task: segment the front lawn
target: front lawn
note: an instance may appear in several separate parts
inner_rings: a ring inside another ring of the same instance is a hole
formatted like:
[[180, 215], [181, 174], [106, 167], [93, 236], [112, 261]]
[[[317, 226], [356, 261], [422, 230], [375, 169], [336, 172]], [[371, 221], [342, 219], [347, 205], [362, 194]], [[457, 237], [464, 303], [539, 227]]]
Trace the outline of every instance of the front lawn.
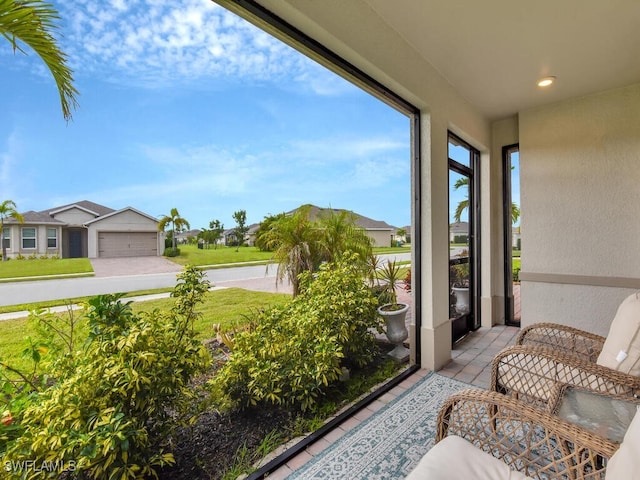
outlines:
[[55, 259], [50, 258], [48, 259], [12, 259], [4, 262], [0, 262], [0, 279], [31, 277], [36, 276], [43, 276], [73, 274], [80, 274], [85, 273], [89, 274], [93, 273], [93, 269], [90, 260], [86, 258]]
[[[207, 292], [204, 302], [198, 309], [203, 314], [195, 323], [194, 327], [197, 338], [203, 341], [215, 337], [212, 324], [220, 323], [223, 327], [232, 326], [243, 321], [243, 315], [247, 315], [258, 309], [286, 302], [291, 296], [287, 294], [276, 294], [244, 290], [239, 288], [230, 288]], [[35, 322], [25, 318], [2, 321], [0, 331], [0, 360], [5, 363], [24, 371], [28, 371], [31, 362], [22, 355], [26, 345], [26, 337], [39, 338]], [[157, 309], [169, 311], [175, 302], [175, 298], [165, 298], [154, 300], [133, 303], [133, 310], [137, 312]], [[76, 318], [82, 315], [82, 311], [75, 311]], [[25, 310], [30, 310], [29, 306], [25, 306]]]
[[166, 257], [170, 260], [181, 265], [185, 265], [204, 266], [230, 264], [248, 262], [262, 262], [266, 263], [271, 260], [272, 252], [265, 252], [261, 251], [256, 247], [239, 247], [236, 252], [236, 247], [219, 246], [216, 248], [211, 247], [208, 249], [198, 249], [196, 245], [179, 245], [180, 255], [176, 257]]
[[[258, 262], [267, 263], [272, 260], [273, 252], [264, 252], [255, 247], [242, 246], [237, 249], [236, 247], [219, 246], [216, 248], [211, 247], [207, 249], [198, 249], [196, 245], [179, 245], [180, 255], [176, 257], [166, 257], [170, 260], [181, 265], [186, 265], [205, 266], [231, 264], [247, 262]], [[410, 253], [410, 246], [403, 247], [382, 247], [374, 248], [374, 253], [379, 254], [406, 253]]]

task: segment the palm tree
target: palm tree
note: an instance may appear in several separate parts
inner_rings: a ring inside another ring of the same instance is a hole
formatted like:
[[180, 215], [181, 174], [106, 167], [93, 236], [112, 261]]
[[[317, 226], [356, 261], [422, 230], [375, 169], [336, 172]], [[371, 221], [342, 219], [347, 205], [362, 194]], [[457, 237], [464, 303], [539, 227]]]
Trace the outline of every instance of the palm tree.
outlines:
[[355, 222], [355, 215], [351, 212], [343, 210], [337, 212], [329, 208], [328, 213], [319, 216], [319, 227], [321, 232], [320, 247], [323, 261], [331, 262], [339, 260], [346, 252], [350, 252], [355, 253], [364, 267], [372, 254], [372, 241], [363, 228], [357, 226]]
[[55, 81], [59, 94], [64, 118], [69, 121], [72, 117], [71, 112], [78, 104], [76, 98], [78, 92], [73, 83], [73, 71], [67, 66], [67, 56], [59, 47], [52, 33], [58, 30], [57, 22], [60, 18], [57, 11], [52, 5], [41, 0], [0, 0], [0, 35], [6, 38], [11, 44], [14, 51], [19, 51], [26, 54], [18, 42], [23, 43], [35, 51], [47, 66]]
[[[454, 190], [458, 190], [460, 188], [467, 188], [467, 196], [462, 200], [458, 203], [456, 210], [454, 214], [454, 218], [456, 222], [460, 222], [462, 213], [469, 207], [468, 191], [469, 183], [469, 177], [461, 177], [454, 183]], [[515, 224], [518, 220], [520, 216], [520, 210], [518, 205], [512, 202], [511, 207], [511, 213], [512, 223]]]
[[314, 222], [309, 220], [309, 207], [301, 207], [292, 216], [283, 216], [272, 223], [269, 230], [263, 236], [267, 248], [274, 252], [273, 257], [278, 264], [276, 282], [282, 282], [286, 276], [292, 286], [293, 296], [297, 296], [300, 290], [299, 275], [305, 271], [315, 271], [320, 262], [319, 244], [320, 231]]
[[171, 223], [172, 241], [172, 248], [175, 252], [176, 248], [176, 231], [181, 231], [184, 229], [189, 229], [190, 225], [188, 221], [180, 216], [177, 208], [172, 208], [169, 215], [166, 215], [159, 221], [158, 228], [159, 231], [165, 231], [166, 227]]
[[16, 204], [11, 200], [4, 200], [0, 205], [0, 241], [2, 241], [2, 260], [5, 261], [7, 260], [6, 250], [6, 246], [4, 240], [4, 222], [6, 218], [12, 218], [16, 219], [19, 223], [24, 223], [24, 219], [22, 215], [16, 210]]

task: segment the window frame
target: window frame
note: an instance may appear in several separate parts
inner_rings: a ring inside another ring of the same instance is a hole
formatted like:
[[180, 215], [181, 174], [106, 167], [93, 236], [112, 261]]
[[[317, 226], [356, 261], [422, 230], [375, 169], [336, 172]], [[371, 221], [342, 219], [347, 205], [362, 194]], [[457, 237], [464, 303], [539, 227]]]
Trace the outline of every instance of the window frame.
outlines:
[[[48, 227], [47, 230], [47, 248], [50, 249], [57, 249], [58, 247], [58, 229], [54, 227]], [[49, 235], [51, 234], [49, 233], [54, 233], [53, 237]], [[52, 239], [54, 244], [52, 246], [51, 243]]]
[[[22, 227], [21, 232], [21, 250], [37, 250], [37, 227]], [[25, 240], [33, 240], [33, 247], [25, 246]], [[29, 236], [25, 236], [25, 231], [33, 229], [33, 237]]]
[[11, 248], [11, 227], [3, 227], [2, 232], [2, 244], [1, 244], [5, 249], [10, 250]]

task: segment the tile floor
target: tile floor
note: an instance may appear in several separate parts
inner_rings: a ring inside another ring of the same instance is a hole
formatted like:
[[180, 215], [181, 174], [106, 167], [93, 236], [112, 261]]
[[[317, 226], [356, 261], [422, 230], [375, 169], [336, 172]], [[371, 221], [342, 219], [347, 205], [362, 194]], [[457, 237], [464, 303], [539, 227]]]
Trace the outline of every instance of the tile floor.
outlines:
[[[488, 388], [490, 377], [490, 367], [491, 361], [496, 354], [505, 347], [514, 343], [520, 328], [507, 326], [495, 326], [491, 328], [481, 328], [461, 340], [452, 352], [452, 360], [442, 369], [437, 373], [483, 388]], [[284, 479], [296, 469], [300, 467], [317, 455], [347, 432], [365, 420], [422, 378], [430, 372], [421, 369], [334, 429], [321, 439], [312, 444], [292, 459], [288, 463], [269, 475], [269, 480], [277, 480]]]

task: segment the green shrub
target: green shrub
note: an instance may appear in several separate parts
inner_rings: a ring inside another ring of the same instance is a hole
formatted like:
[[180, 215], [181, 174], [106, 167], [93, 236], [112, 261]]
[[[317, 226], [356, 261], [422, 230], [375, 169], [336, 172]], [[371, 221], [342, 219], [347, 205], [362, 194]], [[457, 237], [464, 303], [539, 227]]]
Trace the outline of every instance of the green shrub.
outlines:
[[166, 248], [163, 253], [163, 256], [170, 257], [176, 257], [180, 255], [180, 250], [177, 246], [175, 249], [170, 247], [168, 248]]
[[[31, 461], [38, 465], [53, 461], [61, 467], [72, 469], [83, 478], [141, 478], [156, 477], [155, 468], [173, 462], [169, 441], [172, 432], [179, 424], [175, 417], [185, 409], [190, 392], [188, 385], [190, 379], [207, 366], [208, 356], [202, 344], [191, 336], [193, 319], [197, 316], [194, 309], [208, 286], [200, 271], [187, 266], [176, 289], [177, 304], [171, 312], [156, 311], [135, 315], [129, 305], [120, 301], [121, 295], [104, 295], [91, 299], [88, 313], [89, 333], [87, 342], [75, 354], [72, 367], [60, 369], [62, 374], [51, 387], [37, 394], [22, 416], [23, 433], [10, 447], [2, 460], [16, 465], [23, 461]], [[49, 472], [43, 469], [28, 478], [58, 477], [61, 471]]]
[[363, 365], [373, 360], [378, 349], [371, 330], [380, 326], [376, 311], [377, 301], [363, 279], [362, 272], [349, 254], [345, 259], [335, 264], [324, 264], [314, 276], [308, 273], [301, 276], [301, 293], [286, 305], [259, 313], [254, 330], [237, 333], [230, 358], [213, 381], [213, 386], [227, 395], [232, 405], [244, 407], [262, 402], [297, 406], [305, 410], [314, 405], [330, 384], [338, 379], [344, 364]]

